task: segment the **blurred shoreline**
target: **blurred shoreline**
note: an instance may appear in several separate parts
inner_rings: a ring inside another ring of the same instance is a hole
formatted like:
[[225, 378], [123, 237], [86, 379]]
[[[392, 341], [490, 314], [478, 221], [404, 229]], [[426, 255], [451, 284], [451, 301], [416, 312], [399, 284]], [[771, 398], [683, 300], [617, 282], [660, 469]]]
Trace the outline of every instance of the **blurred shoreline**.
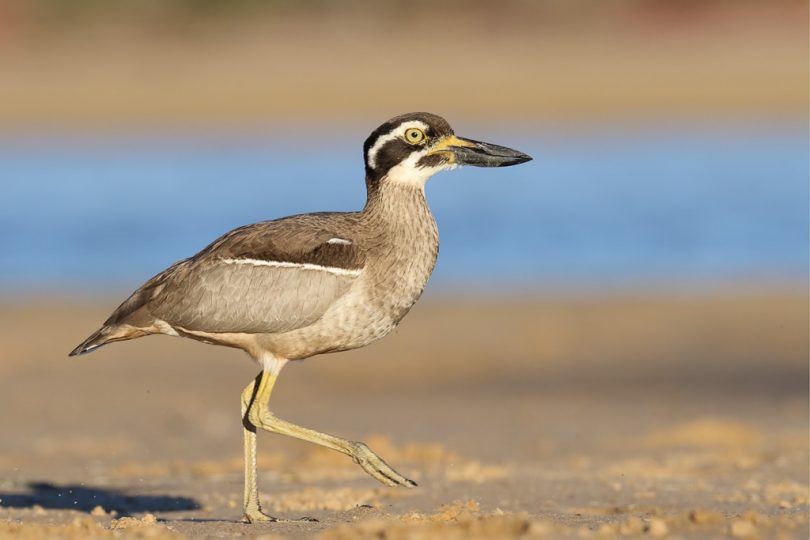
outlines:
[[[471, 168], [438, 176], [427, 185], [427, 196], [441, 233], [441, 253], [429, 290], [476, 290], [492, 287], [500, 294], [516, 290], [611, 290], [701, 287], [707, 289], [743, 282], [802, 282], [807, 274], [807, 137], [797, 125], [736, 124], [699, 129], [694, 126], [671, 129], [651, 123], [635, 130], [621, 124], [587, 131], [539, 129], [531, 135], [462, 118], [455, 126], [460, 134], [520, 148], [537, 159], [526, 167], [493, 171]], [[11, 138], [0, 146], [0, 167], [10, 178], [0, 202], [0, 242], [8, 248], [0, 258], [0, 291], [66, 286], [85, 292], [95, 287], [131, 289], [177, 260], [190, 256], [226, 231], [245, 224], [305, 212], [358, 210], [365, 200], [360, 143], [370, 129], [344, 127], [343, 132], [291, 133], [232, 137], [204, 132], [176, 138], [165, 134]]]

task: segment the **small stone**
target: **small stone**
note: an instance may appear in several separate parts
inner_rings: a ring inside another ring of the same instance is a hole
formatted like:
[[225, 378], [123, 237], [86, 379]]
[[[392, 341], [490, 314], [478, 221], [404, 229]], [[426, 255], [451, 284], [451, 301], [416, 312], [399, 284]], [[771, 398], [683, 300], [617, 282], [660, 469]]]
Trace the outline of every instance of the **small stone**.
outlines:
[[669, 530], [666, 522], [659, 518], [652, 518], [647, 522], [646, 532], [654, 537], [662, 537], [668, 534]]
[[44, 515], [46, 512], [44, 508], [39, 504], [35, 504], [32, 506], [32, 510], [35, 515]]
[[90, 515], [95, 516], [105, 516], [108, 514], [105, 510], [101, 505], [97, 505], [91, 510]]
[[756, 527], [750, 522], [742, 520], [734, 520], [729, 527], [729, 534], [734, 537], [739, 538], [753, 538], [756, 534]]
[[789, 502], [785, 500], [780, 500], [778, 504], [779, 508], [784, 509], [791, 509], [793, 505]]

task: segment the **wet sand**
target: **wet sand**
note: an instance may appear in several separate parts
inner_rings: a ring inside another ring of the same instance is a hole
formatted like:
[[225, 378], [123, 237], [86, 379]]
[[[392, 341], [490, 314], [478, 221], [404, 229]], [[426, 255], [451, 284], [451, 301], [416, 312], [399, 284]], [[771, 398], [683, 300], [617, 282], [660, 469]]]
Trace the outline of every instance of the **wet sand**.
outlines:
[[272, 434], [259, 435], [260, 488], [266, 510], [280, 517], [315, 517], [318, 523], [248, 525], [241, 522], [242, 472], [238, 395], [257, 370], [243, 353], [163, 336], [112, 345], [85, 357], [69, 359], [64, 355], [102, 321], [116, 301], [6, 299], [0, 306], [0, 533], [25, 538], [260, 536], [267, 538], [564, 538], [632, 536], [686, 538], [807, 538], [808, 531], [808, 324], [806, 290], [741, 288], [709, 293], [468, 299], [431, 297], [417, 306], [394, 335], [367, 349], [309, 359], [285, 368], [270, 404], [277, 415], [303, 425], [366, 442], [390, 464], [420, 484], [413, 490], [381, 487], [344, 456]]

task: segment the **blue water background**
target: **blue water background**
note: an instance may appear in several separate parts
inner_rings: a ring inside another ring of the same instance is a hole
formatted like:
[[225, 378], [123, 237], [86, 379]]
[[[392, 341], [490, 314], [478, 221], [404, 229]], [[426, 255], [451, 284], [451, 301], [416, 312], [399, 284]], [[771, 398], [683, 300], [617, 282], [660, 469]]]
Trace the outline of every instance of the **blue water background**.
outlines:
[[[432, 287], [446, 290], [455, 287], [483, 290], [516, 287], [633, 287], [659, 283], [698, 284], [753, 280], [806, 282], [808, 269], [808, 135], [802, 124], [755, 122], [707, 127], [648, 125], [561, 130], [494, 129], [487, 133], [461, 134], [511, 146], [533, 155], [536, 160], [518, 167], [494, 170], [467, 168], [438, 175], [428, 183], [427, 195], [440, 228], [441, 249]], [[0, 290], [18, 293], [41, 289], [116, 290], [137, 285], [176, 260], [189, 256], [229, 229], [247, 223], [301, 212], [360, 209], [365, 196], [360, 145], [368, 130], [352, 127], [284, 136], [275, 131], [235, 134], [187, 133], [0, 135]]]

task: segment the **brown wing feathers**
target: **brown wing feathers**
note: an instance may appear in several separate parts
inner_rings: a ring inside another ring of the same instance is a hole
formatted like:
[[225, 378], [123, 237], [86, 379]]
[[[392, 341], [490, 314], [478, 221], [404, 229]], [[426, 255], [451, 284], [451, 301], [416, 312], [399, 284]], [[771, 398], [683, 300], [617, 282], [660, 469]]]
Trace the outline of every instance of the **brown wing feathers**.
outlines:
[[[363, 269], [365, 254], [354, 236], [356, 214], [331, 214], [302, 215], [245, 226], [225, 234], [193, 257], [179, 262], [157, 275], [132, 294], [106, 321], [105, 325], [72, 351], [71, 355], [89, 352], [109, 342], [130, 339], [148, 334], [158, 321], [188, 329], [218, 332], [274, 332], [285, 331], [312, 323], [338, 298], [347, 291], [354, 279], [352, 272]], [[308, 265], [347, 270], [343, 275], [313, 270]], [[290, 267], [270, 266], [274, 263], [290, 263]]]
[[[324, 213], [294, 216], [280, 220], [259, 223], [235, 230], [207, 248], [193, 258], [209, 256], [233, 259], [247, 259], [267, 261], [314, 264], [331, 267], [349, 269], [361, 269], [365, 262], [365, 254], [353, 238], [353, 214]], [[334, 239], [345, 240], [350, 243], [328, 243]]]

